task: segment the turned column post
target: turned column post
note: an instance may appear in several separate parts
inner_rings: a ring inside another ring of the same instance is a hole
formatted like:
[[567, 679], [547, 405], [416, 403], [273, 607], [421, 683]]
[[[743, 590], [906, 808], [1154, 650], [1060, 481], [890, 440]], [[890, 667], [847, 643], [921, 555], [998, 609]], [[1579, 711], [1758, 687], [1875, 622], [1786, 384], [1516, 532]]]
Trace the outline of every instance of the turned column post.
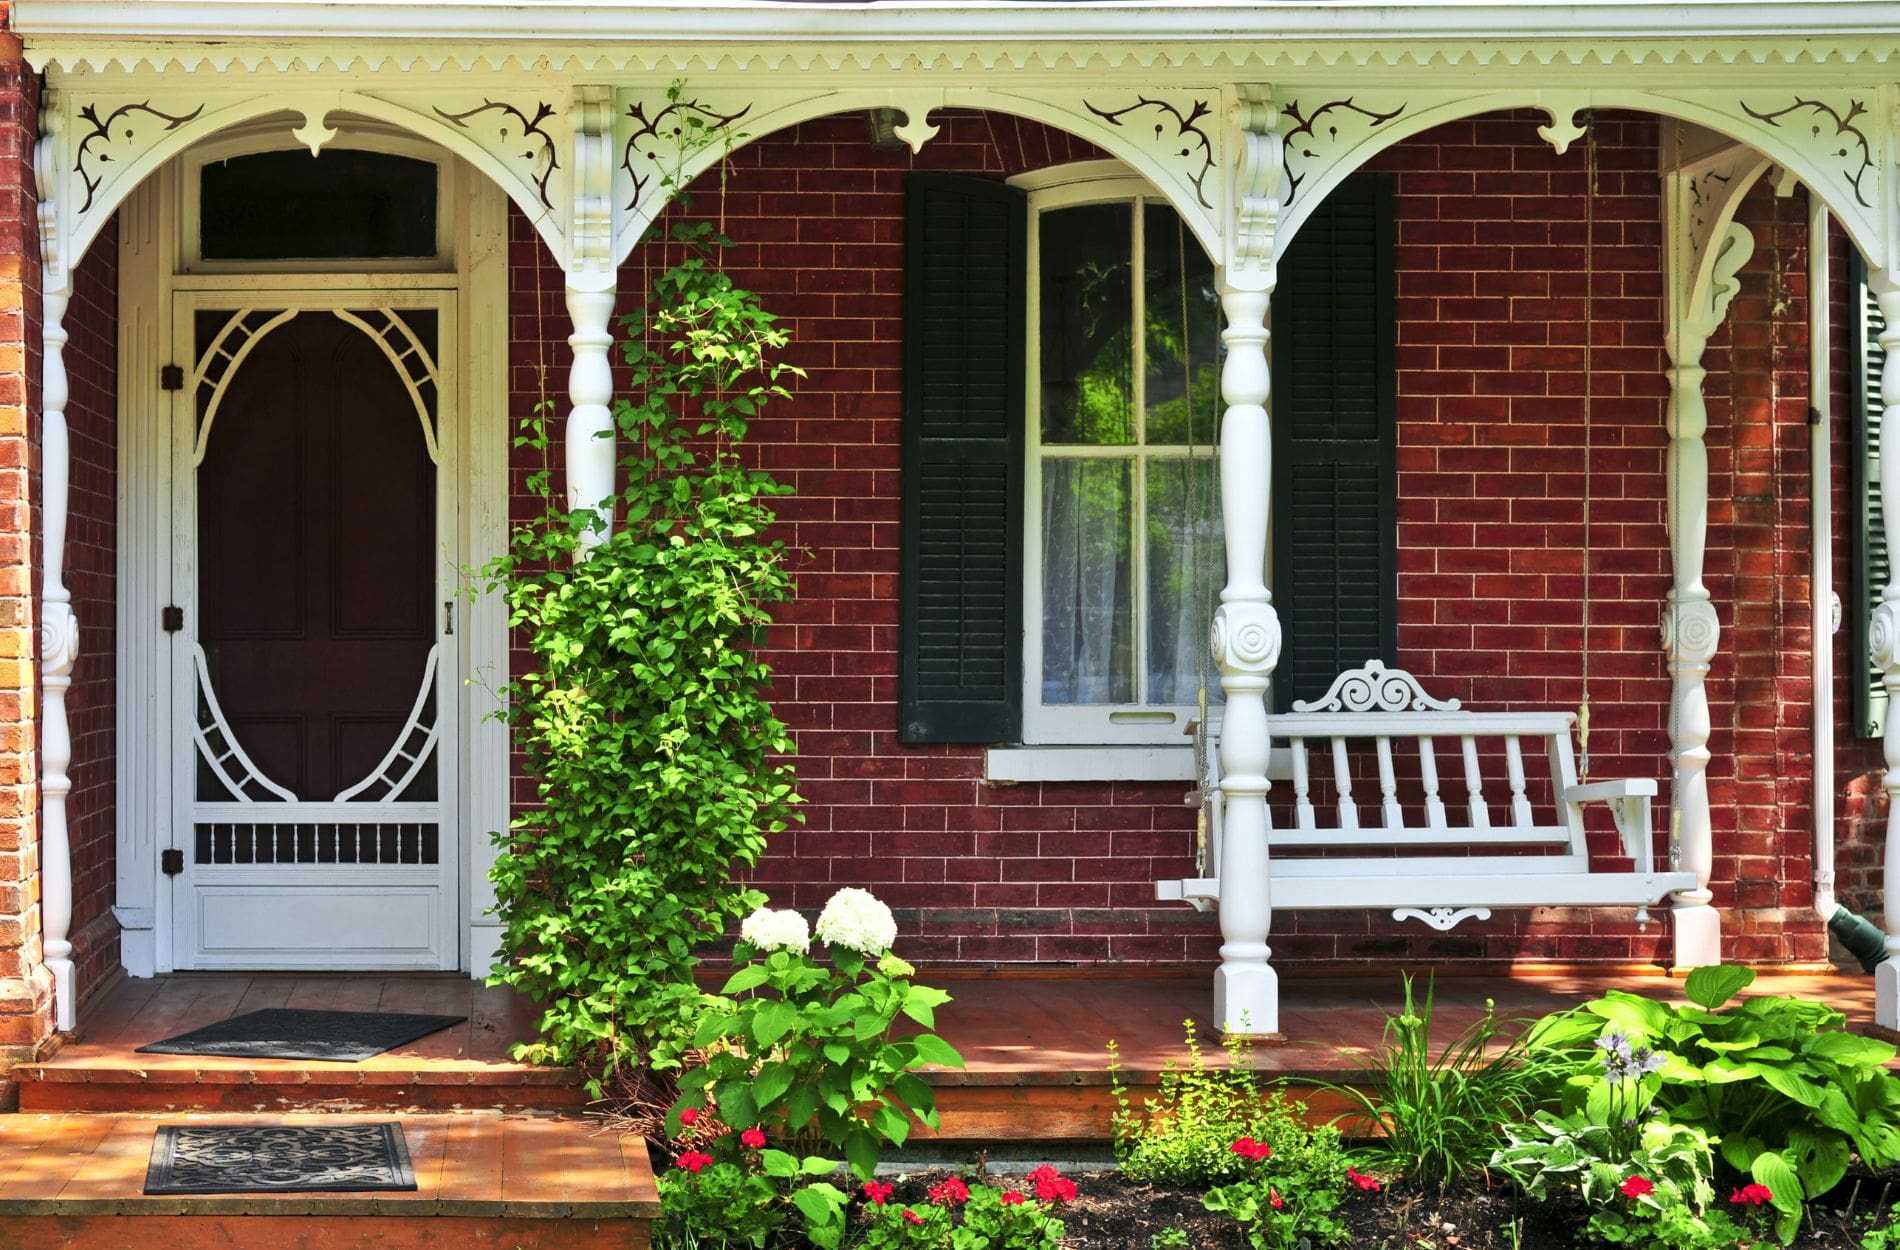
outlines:
[[577, 558], [606, 540], [611, 532], [617, 451], [611, 407], [613, 382], [608, 353], [613, 341], [609, 326], [616, 297], [612, 277], [585, 282], [570, 274], [566, 290], [566, 303], [574, 330], [567, 339], [572, 351], [568, 390], [571, 405], [564, 432], [567, 506], [570, 510], [597, 509], [600, 516], [583, 535]]
[[[1893, 562], [1881, 601], [1872, 614], [1869, 636], [1871, 656], [1881, 668], [1889, 701], [1883, 737], [1888, 814], [1883, 866], [1884, 922], [1889, 959], [1876, 968], [1876, 1023], [1888, 1029], [1900, 1028], [1900, 562]], [[1885, 323], [1877, 341], [1885, 354], [1880, 387], [1881, 418], [1879, 491], [1883, 510], [1883, 528], [1889, 552], [1900, 552], [1900, 269], [1893, 263], [1870, 274], [1870, 287]]]
[[63, 321], [72, 293], [69, 279], [55, 286], [50, 281], [43, 295], [42, 506], [44, 541], [43, 588], [40, 609], [40, 679], [43, 701], [40, 735], [41, 761], [41, 918], [43, 955], [54, 982], [56, 1027], [63, 1031], [76, 1027], [77, 988], [70, 933], [73, 913], [73, 881], [67, 799], [69, 794], [72, 745], [66, 705], [79, 645], [78, 626], [63, 577], [70, 476], [70, 443], [65, 411], [70, 390], [63, 356], [68, 337]]
[[1713, 861], [1712, 820], [1707, 781], [1712, 726], [1705, 681], [1719, 641], [1719, 621], [1704, 579], [1708, 506], [1707, 412], [1702, 389], [1705, 371], [1700, 364], [1706, 337], [1685, 331], [1668, 335], [1670, 394], [1667, 407], [1667, 526], [1674, 577], [1661, 618], [1661, 638], [1672, 685], [1669, 719], [1671, 788], [1669, 841], [1671, 868], [1694, 872], [1697, 885], [1672, 895], [1673, 966], [1690, 968], [1720, 963], [1720, 922], [1709, 887]]
[[1269, 743], [1267, 700], [1281, 647], [1280, 625], [1264, 578], [1271, 475], [1269, 312], [1276, 271], [1275, 253], [1282, 161], [1277, 111], [1260, 89], [1249, 89], [1237, 105], [1236, 211], [1220, 286], [1227, 352], [1220, 377], [1225, 408], [1220, 435], [1220, 491], [1227, 571], [1210, 638], [1224, 696], [1219, 752], [1224, 813], [1219, 868], [1220, 965], [1215, 975], [1215, 1022], [1225, 1031], [1261, 1035], [1278, 1033], [1278, 983], [1267, 941], [1271, 917], [1267, 807]]

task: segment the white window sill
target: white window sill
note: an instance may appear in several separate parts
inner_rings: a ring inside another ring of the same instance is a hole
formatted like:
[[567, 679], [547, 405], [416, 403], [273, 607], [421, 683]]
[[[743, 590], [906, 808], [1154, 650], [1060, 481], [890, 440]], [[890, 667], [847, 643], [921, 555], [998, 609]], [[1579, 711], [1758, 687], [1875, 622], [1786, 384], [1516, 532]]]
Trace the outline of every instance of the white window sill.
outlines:
[[1162, 781], [1192, 784], [1195, 780], [1193, 746], [1085, 746], [1026, 746], [991, 748], [986, 751], [985, 780], [994, 783], [1018, 783], [1076, 781]]

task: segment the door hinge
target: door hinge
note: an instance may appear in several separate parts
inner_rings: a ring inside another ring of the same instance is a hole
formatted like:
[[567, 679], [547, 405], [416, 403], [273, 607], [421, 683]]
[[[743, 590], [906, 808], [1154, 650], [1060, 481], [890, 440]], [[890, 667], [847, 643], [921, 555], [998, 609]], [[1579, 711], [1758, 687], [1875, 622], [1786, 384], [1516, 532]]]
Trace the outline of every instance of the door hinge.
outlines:
[[174, 364], [168, 364], [161, 367], [160, 374], [160, 381], [161, 389], [165, 391], [178, 391], [184, 389], [184, 372], [181, 366]]
[[161, 870], [164, 875], [171, 876], [181, 875], [184, 870], [184, 857], [182, 849], [168, 848], [161, 851]]
[[178, 632], [184, 628], [184, 612], [181, 606], [172, 605], [162, 608], [162, 627], [165, 632]]

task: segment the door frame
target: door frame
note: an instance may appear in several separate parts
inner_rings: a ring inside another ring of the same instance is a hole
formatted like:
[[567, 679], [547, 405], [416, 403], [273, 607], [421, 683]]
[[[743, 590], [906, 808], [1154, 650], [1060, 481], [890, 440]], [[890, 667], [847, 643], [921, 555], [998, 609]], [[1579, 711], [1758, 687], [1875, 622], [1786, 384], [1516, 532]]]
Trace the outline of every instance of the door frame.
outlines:
[[[119, 501], [118, 512], [116, 917], [121, 925], [121, 963], [130, 976], [174, 971], [180, 916], [160, 858], [166, 848], [189, 852], [190, 830], [177, 825], [177, 814], [190, 804], [177, 764], [191, 744], [183, 729], [190, 647], [162, 628], [162, 612], [190, 590], [175, 582], [175, 553], [195, 561], [195, 517], [178, 515], [172, 452], [180, 393], [162, 390], [161, 368], [176, 361], [175, 308], [188, 300], [337, 304], [345, 295], [386, 304], [441, 299], [452, 311], [438, 345], [440, 371], [450, 380], [439, 402], [438, 542], [444, 574], [479, 565], [505, 548], [508, 530], [508, 268], [506, 196], [492, 182], [444, 151], [375, 124], [339, 118], [337, 145], [397, 152], [437, 162], [445, 257], [418, 265], [217, 266], [215, 272], [185, 272], [197, 224], [183, 186], [202, 161], [236, 153], [298, 147], [286, 121], [231, 132], [163, 167], [119, 211]], [[442, 963], [482, 977], [493, 960], [500, 932], [487, 875], [496, 853], [490, 832], [508, 828], [509, 731], [494, 716], [509, 671], [505, 611], [498, 594], [456, 595], [455, 633], [441, 655], [437, 694], [457, 732], [437, 744], [455, 777], [454, 793], [444, 793], [443, 855], [454, 862], [458, 884], [444, 904], [454, 931]]]

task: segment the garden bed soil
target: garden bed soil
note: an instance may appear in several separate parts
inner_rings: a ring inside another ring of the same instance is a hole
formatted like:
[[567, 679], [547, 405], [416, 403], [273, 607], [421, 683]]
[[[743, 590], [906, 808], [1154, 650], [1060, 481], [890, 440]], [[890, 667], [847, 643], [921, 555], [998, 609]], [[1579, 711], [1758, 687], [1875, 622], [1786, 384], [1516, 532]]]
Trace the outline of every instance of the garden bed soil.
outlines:
[[[1351, 1229], [1351, 1250], [1568, 1250], [1592, 1245], [1577, 1236], [1587, 1216], [1575, 1204], [1526, 1201], [1502, 1184], [1494, 1190], [1453, 1190], [1442, 1197], [1391, 1189], [1378, 1193], [1349, 1192], [1339, 1214]], [[1079, 1188], [1078, 1199], [1066, 1208], [1064, 1250], [1152, 1250], [1156, 1237], [1178, 1227], [1185, 1237], [1159, 1243], [1197, 1250], [1248, 1250], [1241, 1228], [1227, 1217], [1204, 1209], [1198, 1190], [1130, 1183], [1115, 1171], [1071, 1173]], [[1882, 1225], [1892, 1222], [1891, 1207], [1900, 1197], [1900, 1174], [1869, 1178], [1850, 1178], [1812, 1210], [1793, 1246], [1794, 1250], [1855, 1250], [1876, 1212]], [[898, 1182], [897, 1200], [922, 1203], [927, 1186], [949, 1173], [907, 1175]]]

